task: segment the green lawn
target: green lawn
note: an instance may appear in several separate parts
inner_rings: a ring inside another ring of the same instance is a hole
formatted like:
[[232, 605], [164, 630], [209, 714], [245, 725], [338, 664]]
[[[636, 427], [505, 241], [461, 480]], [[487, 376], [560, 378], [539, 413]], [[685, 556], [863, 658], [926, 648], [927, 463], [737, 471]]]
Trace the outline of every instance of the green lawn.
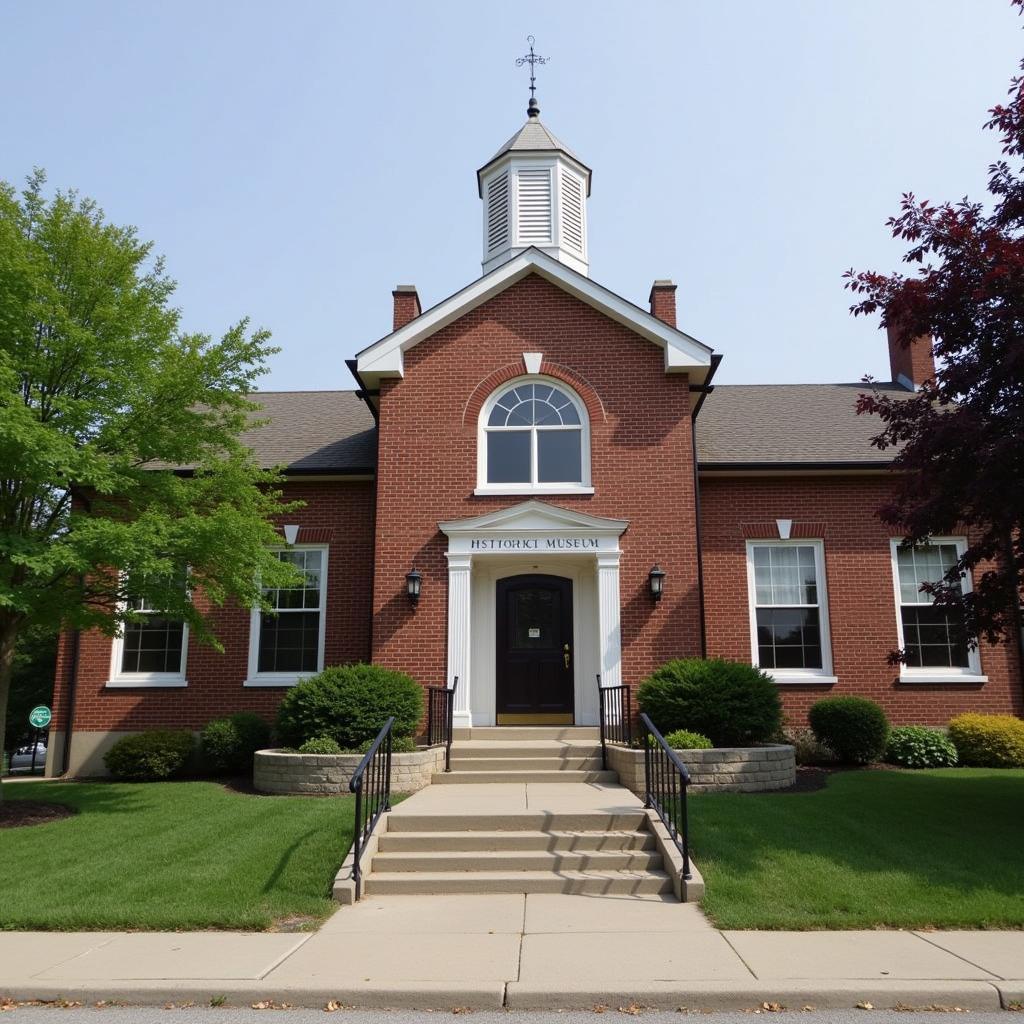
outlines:
[[329, 888], [351, 840], [354, 798], [254, 797], [232, 792], [213, 782], [144, 783], [38, 783], [4, 785], [4, 800], [32, 799], [65, 803], [79, 809], [74, 817], [39, 826], [0, 830], [0, 929], [197, 929], [209, 928], [266, 929], [278, 919], [297, 914], [321, 919], [333, 909]]
[[834, 774], [821, 792], [798, 794], [698, 794], [689, 799], [693, 855], [708, 885], [704, 908], [719, 927], [784, 929], [890, 927], [996, 928], [1024, 926], [1024, 770], [945, 769], [914, 772], [865, 771]]

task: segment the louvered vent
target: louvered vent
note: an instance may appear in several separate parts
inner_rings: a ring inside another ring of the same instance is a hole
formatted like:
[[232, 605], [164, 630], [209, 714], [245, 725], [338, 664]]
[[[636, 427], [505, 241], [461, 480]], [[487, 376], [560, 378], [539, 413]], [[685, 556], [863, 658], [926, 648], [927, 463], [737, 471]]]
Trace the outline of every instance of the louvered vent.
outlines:
[[582, 254], [584, 250], [583, 203], [583, 190], [581, 181], [573, 176], [563, 172], [561, 176], [561, 203], [563, 242], [569, 247]]
[[509, 217], [508, 200], [509, 176], [507, 172], [489, 183], [487, 193], [487, 234], [488, 252], [492, 251], [507, 243], [509, 232]]
[[520, 169], [518, 173], [518, 244], [523, 245], [550, 243], [552, 234], [551, 219], [552, 208], [551, 185], [551, 173], [549, 169]]

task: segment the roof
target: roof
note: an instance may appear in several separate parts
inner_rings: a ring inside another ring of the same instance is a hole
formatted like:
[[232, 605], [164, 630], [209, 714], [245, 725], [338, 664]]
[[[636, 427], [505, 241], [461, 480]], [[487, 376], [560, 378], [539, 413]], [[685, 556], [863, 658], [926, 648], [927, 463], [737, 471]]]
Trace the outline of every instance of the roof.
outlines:
[[519, 151], [560, 151], [565, 153], [577, 162], [582, 163], [572, 150], [551, 133], [538, 117], [530, 117], [520, 129], [500, 148], [488, 162], [492, 163], [501, 156], [508, 152]]
[[262, 408], [253, 418], [270, 420], [266, 424], [246, 431], [241, 436], [242, 442], [252, 449], [261, 468], [284, 466], [294, 473], [344, 473], [373, 472], [376, 466], [377, 432], [371, 412], [353, 391], [268, 391], [254, 393], [248, 397]]
[[[764, 385], [716, 385], [701, 407], [697, 422], [698, 459], [701, 469], [735, 470], [765, 468], [867, 468], [888, 466], [890, 456], [869, 444], [882, 425], [876, 417], [856, 415], [856, 396], [869, 388], [863, 383]], [[377, 431], [370, 410], [354, 391], [258, 392], [249, 397], [263, 407], [260, 416], [271, 422], [241, 435], [262, 467], [285, 465], [292, 473], [349, 474], [375, 471]], [[895, 383], [876, 383], [877, 390], [895, 397], [911, 397], [912, 393]]]
[[895, 382], [875, 383], [871, 386], [861, 383], [757, 385], [716, 385], [706, 397], [697, 417], [698, 462], [701, 468], [789, 467], [886, 466], [891, 460], [891, 454], [872, 447], [870, 439], [880, 433], [882, 425], [877, 417], [856, 414], [856, 398], [872, 388], [894, 397], [911, 397], [913, 393]]

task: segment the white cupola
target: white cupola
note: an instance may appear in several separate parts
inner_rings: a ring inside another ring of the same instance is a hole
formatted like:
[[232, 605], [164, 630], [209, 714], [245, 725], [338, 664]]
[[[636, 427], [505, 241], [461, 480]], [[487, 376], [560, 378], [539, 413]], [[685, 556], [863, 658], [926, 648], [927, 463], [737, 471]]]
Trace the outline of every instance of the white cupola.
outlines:
[[586, 203], [590, 193], [591, 171], [540, 122], [537, 102], [531, 98], [527, 123], [477, 172], [479, 192], [483, 207], [483, 270], [485, 274], [531, 247], [535, 247], [583, 274], [588, 275]]

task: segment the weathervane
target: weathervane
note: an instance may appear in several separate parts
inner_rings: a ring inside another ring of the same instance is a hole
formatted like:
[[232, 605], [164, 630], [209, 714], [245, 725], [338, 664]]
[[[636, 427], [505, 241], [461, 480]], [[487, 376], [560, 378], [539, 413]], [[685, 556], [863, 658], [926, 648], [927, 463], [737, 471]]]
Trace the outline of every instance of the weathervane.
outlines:
[[526, 37], [530, 45], [529, 55], [516, 59], [516, 66], [520, 67], [526, 64], [530, 64], [530, 99], [527, 113], [529, 117], [539, 116], [540, 109], [536, 101], [535, 90], [535, 65], [548, 63], [551, 58], [539, 56], [534, 53], [534, 46], [535, 40], [534, 36], [530, 35]]

